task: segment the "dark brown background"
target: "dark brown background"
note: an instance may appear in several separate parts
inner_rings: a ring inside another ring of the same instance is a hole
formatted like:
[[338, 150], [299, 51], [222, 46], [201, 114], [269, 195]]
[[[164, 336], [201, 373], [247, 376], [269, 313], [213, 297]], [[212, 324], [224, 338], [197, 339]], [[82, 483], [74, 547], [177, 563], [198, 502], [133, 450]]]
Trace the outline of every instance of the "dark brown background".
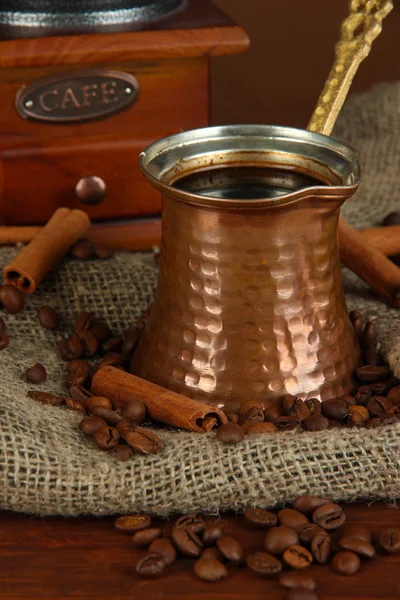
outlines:
[[[214, 4], [243, 26], [251, 40], [251, 49], [244, 54], [213, 59], [211, 83], [212, 87], [212, 123], [248, 122], [289, 125], [305, 127], [329, 71], [333, 58], [333, 48], [338, 36], [340, 24], [347, 13], [348, 0], [213, 0]], [[362, 65], [354, 81], [353, 90], [364, 90], [378, 81], [400, 79], [400, 5], [395, 8], [384, 21], [382, 34], [374, 44], [370, 56]]]

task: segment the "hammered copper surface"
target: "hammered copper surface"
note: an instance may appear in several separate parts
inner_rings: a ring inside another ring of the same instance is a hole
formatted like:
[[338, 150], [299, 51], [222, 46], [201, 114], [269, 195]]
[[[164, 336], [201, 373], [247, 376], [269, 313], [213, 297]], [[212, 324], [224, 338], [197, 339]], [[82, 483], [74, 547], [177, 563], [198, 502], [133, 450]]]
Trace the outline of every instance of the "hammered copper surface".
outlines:
[[343, 292], [338, 251], [337, 230], [340, 204], [357, 188], [337, 186], [335, 195], [328, 186], [296, 192], [294, 201], [287, 202], [293, 195], [286, 195], [281, 205], [279, 199], [254, 206], [249, 203], [242, 209], [214, 201], [213, 207], [182, 200], [173, 188], [163, 198], [163, 223], [159, 281], [155, 299], [147, 325], [132, 362], [132, 370], [137, 375], [188, 396], [235, 413], [248, 398], [263, 400], [289, 393], [304, 398], [318, 397], [323, 400], [346, 393], [352, 386], [352, 374], [359, 361], [358, 344], [349, 321]]

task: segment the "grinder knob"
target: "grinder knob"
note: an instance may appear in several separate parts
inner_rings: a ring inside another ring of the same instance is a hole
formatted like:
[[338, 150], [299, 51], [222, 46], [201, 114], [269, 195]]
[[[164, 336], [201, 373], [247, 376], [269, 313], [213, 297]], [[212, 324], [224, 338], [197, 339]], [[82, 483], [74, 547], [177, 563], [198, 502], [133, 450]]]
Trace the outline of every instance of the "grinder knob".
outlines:
[[75, 191], [77, 196], [81, 202], [88, 205], [92, 205], [100, 203], [106, 195], [107, 187], [103, 179], [95, 175], [82, 177], [76, 184]]

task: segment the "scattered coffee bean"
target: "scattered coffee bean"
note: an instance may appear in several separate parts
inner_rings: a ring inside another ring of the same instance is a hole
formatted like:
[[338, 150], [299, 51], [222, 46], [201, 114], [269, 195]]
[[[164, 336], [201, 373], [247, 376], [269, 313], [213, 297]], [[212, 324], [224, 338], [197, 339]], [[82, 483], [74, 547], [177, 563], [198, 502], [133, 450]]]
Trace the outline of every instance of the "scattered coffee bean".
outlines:
[[0, 331], [0, 350], [2, 350], [6, 348], [8, 346], [9, 342], [9, 338], [8, 334], [4, 331]]
[[243, 563], [244, 557], [244, 552], [240, 544], [234, 537], [227, 535], [222, 535], [216, 542], [217, 547], [221, 553], [223, 557], [231, 563], [235, 565], [239, 565]]
[[312, 554], [306, 549], [301, 546], [297, 545], [292, 545], [285, 550], [283, 554], [283, 559], [286, 564], [290, 567], [294, 569], [301, 569], [306, 568], [312, 563], [313, 559]]
[[309, 407], [300, 399], [296, 397], [290, 395], [286, 395], [283, 397], [282, 406], [284, 415], [291, 417], [297, 421], [301, 422], [305, 419], [311, 415]]
[[95, 256], [97, 258], [101, 260], [106, 260], [112, 258], [114, 254], [114, 252], [112, 249], [103, 247], [98, 247], [96, 246], [94, 250]]
[[337, 399], [344, 401], [348, 407], [352, 406], [357, 405], [357, 402], [354, 396], [347, 394], [346, 394], [342, 396]]
[[169, 538], [164, 538], [157, 535], [157, 539], [153, 540], [149, 548], [149, 552], [155, 552], [159, 554], [163, 557], [165, 561], [168, 566], [172, 565], [177, 559], [177, 554], [176, 549]]
[[302, 425], [306, 431], [321, 431], [329, 428], [329, 424], [328, 419], [319, 414], [314, 414], [309, 417], [303, 421]]
[[213, 582], [221, 580], [227, 577], [228, 573], [226, 568], [220, 561], [216, 560], [202, 558], [196, 562], [194, 566], [194, 572], [196, 576], [200, 579], [204, 581]]
[[[145, 530], [136, 531], [133, 536], [132, 541], [134, 546], [140, 548], [147, 548], [153, 541], [162, 536], [162, 528], [150, 528]], [[153, 551], [162, 554], [161, 552], [157, 552], [157, 550]], [[124, 447], [129, 448], [126, 444]]]
[[24, 295], [19, 289], [14, 286], [10, 284], [0, 285], [0, 305], [10, 314], [16, 314], [22, 311], [24, 307]]
[[149, 554], [137, 562], [136, 571], [139, 576], [147, 578], [154, 578], [160, 576], [165, 569], [166, 565], [164, 558], [160, 554], [152, 553], [154, 554]]
[[295, 420], [291, 417], [285, 416], [281, 416], [275, 421], [275, 425], [279, 431], [300, 431], [301, 427], [300, 423], [296, 420]]
[[87, 311], [82, 311], [78, 316], [75, 321], [74, 328], [75, 332], [78, 333], [88, 330], [92, 327], [93, 319], [93, 315], [91, 312]]
[[268, 529], [276, 525], [278, 520], [277, 516], [273, 513], [267, 510], [260, 508], [253, 509], [246, 509], [244, 512], [244, 517], [247, 522], [252, 526], [259, 529]]
[[121, 352], [122, 355], [127, 358], [130, 358], [132, 355], [137, 346], [141, 336], [141, 332], [138, 330], [136, 330], [136, 338], [132, 337], [125, 338], [122, 345]]
[[247, 566], [254, 572], [258, 575], [265, 577], [272, 577], [277, 574], [281, 572], [282, 568], [282, 563], [276, 557], [269, 553], [260, 551], [250, 554], [247, 558]]
[[320, 531], [325, 531], [313, 523], [308, 523], [298, 532], [301, 541], [306, 544], [311, 544], [312, 541], [316, 534], [317, 535]]
[[279, 511], [277, 515], [280, 523], [280, 525], [284, 525], [288, 527], [297, 531], [300, 531], [304, 526], [308, 524], [308, 518], [300, 512], [293, 509], [286, 508]]
[[294, 571], [289, 571], [282, 574], [279, 578], [278, 583], [283, 587], [289, 589], [301, 589], [309, 591], [314, 591], [316, 588], [316, 582], [310, 577], [298, 572]]
[[359, 570], [360, 566], [360, 558], [354, 552], [348, 551], [339, 551], [334, 557], [332, 561], [332, 566], [333, 570], [340, 574], [349, 576], [355, 574]]
[[234, 413], [226, 413], [226, 416], [228, 420], [228, 422], [232, 422], [233, 423], [238, 424], [239, 419], [239, 415]]
[[330, 535], [326, 531], [322, 530], [313, 537], [311, 544], [311, 550], [312, 554], [316, 561], [320, 564], [325, 564], [329, 560], [331, 552], [332, 546], [332, 540]]
[[[261, 422], [252, 424], [245, 429], [247, 435], [267, 434], [279, 432], [278, 431], [277, 427], [272, 423], [265, 421]], [[244, 426], [243, 427], [244, 430]]]
[[322, 403], [322, 413], [326, 418], [341, 421], [349, 412], [347, 404], [345, 401], [338, 399], [332, 399], [326, 401]]
[[162, 448], [162, 442], [160, 438], [154, 433], [146, 429], [140, 427], [136, 427], [134, 431], [131, 431], [124, 436], [125, 441], [137, 452], [141, 454], [155, 454], [159, 452]]
[[151, 519], [150, 515], [139, 515], [135, 514], [133, 515], [125, 515], [117, 518], [114, 523], [114, 526], [118, 531], [122, 531], [128, 533], [134, 533], [137, 531], [145, 529], [151, 527]]
[[181, 516], [177, 519], [175, 523], [175, 527], [183, 527], [189, 529], [197, 534], [202, 533], [206, 527], [206, 525], [203, 519], [195, 514], [189, 514]]
[[349, 406], [349, 416], [347, 420], [347, 426], [354, 426], [361, 425], [367, 422], [369, 418], [369, 412], [367, 408], [359, 405]]
[[337, 504], [332, 503], [328, 503], [323, 505], [319, 507], [313, 512], [312, 519], [315, 524], [325, 529], [330, 530], [335, 529], [339, 527], [344, 523], [346, 518], [344, 513], [341, 507]]
[[221, 526], [217, 524], [207, 526], [204, 530], [202, 534], [202, 541], [205, 546], [211, 546], [223, 535], [223, 531]]
[[45, 368], [41, 363], [37, 363], [29, 368], [26, 372], [26, 377], [27, 381], [32, 383], [39, 384], [45, 382], [47, 377], [47, 373]]
[[67, 374], [68, 372], [67, 383], [69, 385], [75, 384], [84, 385], [89, 381], [91, 377], [92, 371], [90, 364], [80, 359], [76, 359], [69, 362], [67, 366]]
[[305, 401], [305, 402], [310, 411], [310, 416], [316, 415], [320, 415], [321, 413], [321, 408], [322, 404], [318, 399], [314, 398], [310, 399]]
[[400, 212], [398, 211], [394, 211], [392, 212], [391, 212], [383, 219], [382, 224], [383, 226], [387, 226], [400, 225]]
[[393, 387], [388, 393], [387, 398], [389, 398], [396, 406], [400, 406], [400, 386], [395, 386], [397, 387]]
[[354, 537], [358, 538], [367, 542], [371, 542], [372, 537], [370, 532], [364, 527], [360, 525], [354, 524], [347, 524], [344, 529], [344, 536], [349, 537]]
[[264, 547], [266, 551], [276, 555], [280, 555], [289, 547], [293, 545], [297, 545], [299, 541], [299, 536], [296, 531], [286, 526], [272, 527], [267, 533], [264, 542]]
[[70, 250], [70, 257], [81, 260], [88, 260], [94, 256], [95, 251], [94, 246], [91, 241], [85, 238], [82, 238], [73, 245]]
[[391, 372], [389, 368], [385, 366], [362, 366], [356, 369], [356, 374], [359, 380], [365, 383], [373, 383], [381, 381], [387, 379], [390, 375]]
[[85, 407], [92, 413], [93, 409], [98, 407], [105, 408], [110, 410], [112, 409], [112, 405], [110, 401], [106, 398], [101, 396], [90, 396], [86, 401]]
[[68, 386], [68, 391], [70, 397], [81, 402], [85, 407], [89, 398], [93, 397], [92, 393], [81, 385], [75, 383]]
[[177, 549], [184, 555], [189, 557], [196, 558], [200, 556], [203, 546], [201, 539], [195, 533], [189, 529], [186, 529], [182, 527], [174, 527], [172, 531], [172, 540]]
[[6, 325], [3, 318], [0, 315], [0, 332], [5, 332], [6, 326]]
[[349, 313], [349, 317], [354, 329], [355, 333], [359, 336], [360, 336], [363, 330], [364, 325], [362, 316], [361, 315], [358, 311], [352, 311]]
[[372, 344], [376, 344], [377, 340], [377, 332], [375, 323], [371, 321], [370, 321], [366, 323], [365, 327], [361, 336], [361, 345], [364, 347], [368, 346]]
[[216, 434], [216, 438], [221, 442], [228, 444], [236, 444], [243, 440], [245, 434], [243, 430], [239, 425], [229, 422], [219, 427]]
[[32, 390], [28, 391], [27, 396], [44, 404], [55, 406], [60, 406], [64, 403], [64, 399], [56, 396], [50, 393], [39, 391]]
[[280, 416], [283, 416], [283, 412], [282, 401], [280, 398], [271, 398], [263, 401], [264, 409], [264, 417], [266, 421], [274, 423]]
[[123, 418], [127, 421], [139, 424], [145, 420], [146, 416], [146, 407], [142, 401], [138, 400], [132, 400], [125, 405], [122, 409], [121, 413]]
[[387, 528], [380, 534], [379, 539], [380, 544], [385, 551], [390, 554], [400, 553], [400, 529], [396, 528]]
[[122, 347], [122, 345], [123, 341], [122, 336], [117, 336], [110, 338], [102, 344], [102, 352], [105, 354], [110, 353], [112, 352], [119, 353]]
[[394, 405], [390, 398], [383, 396], [373, 396], [369, 401], [367, 407], [370, 415], [374, 417], [378, 417], [382, 415], [392, 409]]
[[297, 588], [299, 589], [292, 589], [288, 591], [285, 597], [285, 600], [318, 600], [318, 595], [314, 592], [305, 590], [301, 588]]
[[123, 420], [121, 415], [115, 411], [111, 410], [111, 409], [100, 406], [94, 406], [92, 405], [90, 409], [93, 415], [97, 416], [101, 418], [109, 425], [115, 426]]
[[211, 546], [213, 547], [208, 547], [204, 549], [201, 555], [201, 558], [216, 560], [218, 560], [222, 562], [224, 559], [222, 555], [216, 546]]
[[90, 358], [94, 357], [98, 351], [99, 344], [97, 339], [90, 331], [82, 330], [77, 334], [81, 342], [84, 356]]
[[95, 370], [97, 371], [106, 366], [123, 367], [125, 364], [125, 359], [121, 354], [115, 353], [110, 353], [106, 355], [96, 364]]
[[300, 496], [296, 498], [293, 502], [293, 508], [298, 511], [304, 514], [312, 514], [316, 508], [324, 504], [330, 503], [329, 499], [324, 497], [304, 495], [305, 496]]
[[108, 450], [113, 448], [119, 443], [120, 439], [120, 435], [117, 429], [113, 427], [106, 425], [108, 426], [99, 427], [94, 433], [93, 437], [99, 449], [104, 450]]
[[38, 317], [39, 321], [44, 328], [51, 330], [57, 329], [58, 325], [58, 318], [57, 314], [53, 308], [46, 305], [41, 307], [38, 311]]
[[359, 386], [357, 393], [354, 395], [358, 405], [367, 406], [368, 402], [371, 398], [372, 396], [372, 392], [369, 386], [364, 385], [360, 387]]
[[106, 340], [112, 337], [112, 332], [108, 325], [104, 323], [100, 323], [98, 324], [92, 325], [89, 330], [97, 339], [99, 343], [99, 345], [103, 344]]
[[125, 462], [129, 460], [133, 455], [133, 451], [129, 445], [125, 444], [117, 444], [112, 450], [112, 452], [117, 459], [117, 460], [121, 462]]
[[86, 411], [83, 405], [78, 401], [71, 398], [66, 398], [65, 401], [65, 406], [70, 410], [84, 414], [86, 414]]
[[376, 554], [375, 548], [370, 543], [366, 541], [356, 537], [344, 536], [339, 540], [338, 544], [340, 548], [354, 552], [360, 556], [368, 558], [373, 558]]
[[263, 410], [258, 407], [254, 406], [246, 411], [245, 413], [240, 416], [239, 421], [239, 425], [246, 431], [250, 426], [264, 422], [264, 417]]
[[377, 349], [375, 345], [370, 345], [366, 347], [365, 347], [363, 351], [363, 355], [365, 363], [370, 366], [375, 366], [379, 364], [380, 358]]
[[61, 340], [58, 344], [61, 355], [63, 359], [68, 361], [80, 358], [83, 353], [83, 347], [81, 341], [77, 335], [73, 334], [69, 339], [65, 340]]

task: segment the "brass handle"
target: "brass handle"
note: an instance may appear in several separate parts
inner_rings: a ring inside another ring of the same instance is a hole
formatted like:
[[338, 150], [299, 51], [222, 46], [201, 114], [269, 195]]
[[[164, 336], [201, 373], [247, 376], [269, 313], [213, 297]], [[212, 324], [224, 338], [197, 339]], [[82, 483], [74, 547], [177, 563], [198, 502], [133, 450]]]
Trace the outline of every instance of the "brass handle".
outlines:
[[94, 205], [100, 203], [106, 195], [107, 187], [103, 179], [95, 175], [87, 176], [81, 178], [76, 185], [75, 190], [78, 199], [83, 203], [87, 205]]

